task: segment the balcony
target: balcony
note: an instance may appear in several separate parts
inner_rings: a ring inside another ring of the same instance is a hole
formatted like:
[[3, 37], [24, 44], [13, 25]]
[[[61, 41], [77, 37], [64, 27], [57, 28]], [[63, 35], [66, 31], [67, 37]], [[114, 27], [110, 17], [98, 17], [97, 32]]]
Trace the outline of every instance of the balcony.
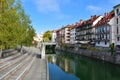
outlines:
[[95, 33], [96, 35], [103, 34], [109, 34], [110, 33], [109, 29], [108, 31], [102, 31]]
[[87, 35], [95, 34], [93, 32], [86, 32], [86, 36]]

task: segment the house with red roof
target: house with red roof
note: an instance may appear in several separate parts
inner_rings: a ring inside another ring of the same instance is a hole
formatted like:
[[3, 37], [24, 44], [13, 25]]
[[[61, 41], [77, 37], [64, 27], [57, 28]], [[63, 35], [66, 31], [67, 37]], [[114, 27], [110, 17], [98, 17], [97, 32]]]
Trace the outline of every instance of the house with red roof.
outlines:
[[70, 35], [70, 44], [75, 44], [76, 42], [76, 30], [77, 22], [76, 24], [72, 24], [71, 26]]
[[60, 29], [56, 31], [57, 36], [56, 39], [57, 43], [67, 43], [65, 44], [70, 43], [70, 30], [72, 26], [70, 25], [66, 25], [68, 26], [65, 26]]
[[95, 39], [95, 28], [93, 27], [102, 17], [103, 16], [99, 16], [93, 15], [95, 16], [91, 16], [91, 18], [87, 20], [83, 21], [81, 21], [78, 25], [77, 23], [76, 32], [76, 41], [79, 43], [87, 44], [88, 43], [93, 43]]
[[101, 17], [101, 20], [97, 22], [97, 24], [93, 27], [95, 27], [95, 31], [96, 41], [95, 46], [106, 47], [110, 47], [108, 46], [112, 43], [115, 43], [115, 39], [114, 41], [115, 37], [114, 35], [115, 31], [114, 20], [114, 11], [109, 12], [111, 13], [105, 13], [103, 17], [102, 19]]

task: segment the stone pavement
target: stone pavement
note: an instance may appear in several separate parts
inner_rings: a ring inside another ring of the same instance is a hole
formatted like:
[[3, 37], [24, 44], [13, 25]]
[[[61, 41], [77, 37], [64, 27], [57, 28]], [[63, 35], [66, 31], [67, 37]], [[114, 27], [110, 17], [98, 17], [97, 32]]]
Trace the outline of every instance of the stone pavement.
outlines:
[[[47, 70], [47, 61], [45, 59], [41, 59], [36, 53], [36, 59], [33, 64], [33, 65], [30, 70], [25, 76], [23, 80], [47, 80], [48, 79]], [[34, 48], [35, 52], [36, 52], [40, 51], [38, 50]]]

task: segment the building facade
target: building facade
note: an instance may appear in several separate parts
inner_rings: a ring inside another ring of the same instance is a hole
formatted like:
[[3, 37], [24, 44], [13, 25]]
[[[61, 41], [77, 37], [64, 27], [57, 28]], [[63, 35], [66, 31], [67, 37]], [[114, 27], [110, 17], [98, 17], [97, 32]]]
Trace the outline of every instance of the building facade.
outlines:
[[56, 31], [57, 36], [56, 39], [57, 43], [61, 44], [62, 42], [62, 44], [67, 43], [65, 44], [70, 43], [70, 31], [71, 27], [72, 26], [68, 25], [64, 27], [63, 27], [60, 29]]
[[76, 42], [76, 25], [72, 25], [70, 32], [70, 42], [71, 44], [75, 44]]
[[62, 34], [61, 38], [62, 36], [62, 43], [70, 43], [70, 31], [71, 27], [72, 26], [68, 25], [66, 26], [61, 29], [61, 34], [62, 32], [61, 36]]
[[57, 34], [55, 33], [58, 31], [54, 30], [52, 31], [51, 32], [52, 37], [51, 40], [52, 42], [56, 42], [56, 38]]
[[106, 47], [110, 47], [108, 46], [112, 43], [115, 43], [114, 36], [114, 31], [115, 33], [114, 27], [115, 29], [114, 24], [114, 12], [113, 11], [109, 13], [105, 13], [104, 17], [102, 18], [101, 19], [95, 26], [95, 32], [96, 36], [95, 34], [96, 38], [96, 41], [95, 46]]
[[76, 31], [76, 40], [80, 43], [86, 44], [87, 43], [92, 43], [95, 39], [95, 28], [93, 27], [102, 17], [103, 16], [98, 16], [94, 15], [96, 16], [91, 16], [91, 18], [85, 21], [81, 21], [79, 25], [77, 26]]
[[68, 25], [64, 27], [63, 27], [58, 31], [57, 32], [57, 41], [63, 43], [69, 43], [73, 44], [77, 43], [90, 44], [95, 44], [95, 46], [108, 47], [109, 47], [110, 44], [114, 43], [116, 45], [120, 45], [120, 4], [119, 4], [115, 6], [114, 6], [113, 10], [109, 13], [105, 13], [104, 16], [97, 16], [95, 15], [90, 17], [90, 19], [86, 20], [80, 20], [79, 22], [75, 23], [74, 27], [73, 25]]
[[115, 16], [114, 20], [115, 28], [115, 34], [113, 34], [115, 37], [115, 45], [120, 45], [120, 4], [119, 4], [115, 6], [114, 5], [114, 10]]
[[60, 30], [56, 30], [56, 36], [57, 34], [56, 39], [56, 41], [59, 46], [61, 42], [60, 43], [61, 37], [61, 30], [59, 29]]

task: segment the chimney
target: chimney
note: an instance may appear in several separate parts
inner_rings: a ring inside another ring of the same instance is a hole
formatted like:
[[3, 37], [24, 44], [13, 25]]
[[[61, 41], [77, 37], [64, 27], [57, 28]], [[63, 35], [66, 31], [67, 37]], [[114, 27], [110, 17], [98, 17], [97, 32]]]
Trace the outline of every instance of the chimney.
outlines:
[[108, 13], [104, 13], [104, 16], [108, 15], [106, 14]]
[[83, 21], [82, 18], [81, 20], [80, 18], [80, 25]]

